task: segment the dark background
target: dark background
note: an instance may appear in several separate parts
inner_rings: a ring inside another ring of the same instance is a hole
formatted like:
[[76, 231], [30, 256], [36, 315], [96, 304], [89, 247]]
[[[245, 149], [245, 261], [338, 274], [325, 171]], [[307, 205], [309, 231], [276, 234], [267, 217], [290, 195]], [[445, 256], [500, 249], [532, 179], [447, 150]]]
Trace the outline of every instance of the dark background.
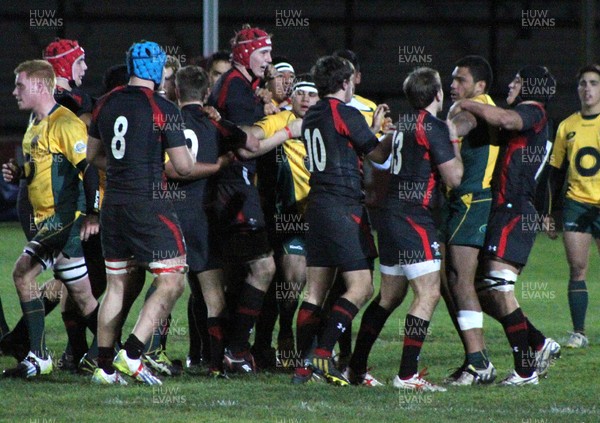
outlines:
[[[298, 73], [308, 71], [317, 58], [339, 48], [351, 48], [360, 56], [363, 78], [356, 92], [377, 102], [388, 102], [394, 121], [407, 106], [401, 88], [404, 77], [414, 66], [425, 65], [438, 69], [442, 76], [448, 109], [450, 76], [456, 60], [467, 54], [479, 54], [488, 58], [496, 75], [490, 94], [499, 105], [504, 105], [508, 84], [518, 69], [527, 64], [547, 65], [558, 81], [557, 94], [548, 111], [556, 124], [580, 107], [576, 92], [575, 72], [586, 62], [583, 26], [586, 16], [592, 15], [594, 30], [592, 36], [597, 37], [600, 0], [550, 1], [449, 0], [393, 1], [386, 0], [278, 1], [242, 1], [220, 0], [219, 49], [229, 48], [229, 41], [242, 24], [248, 22], [263, 28], [273, 35], [274, 54], [287, 56]], [[22, 61], [41, 57], [42, 49], [57, 36], [76, 39], [85, 50], [88, 69], [82, 87], [92, 95], [101, 93], [103, 72], [111, 65], [124, 62], [126, 50], [132, 43], [141, 39], [156, 41], [185, 65], [202, 55], [202, 1], [106, 1], [94, 0], [12, 1], [0, 0], [0, 21], [3, 53], [0, 57], [0, 158], [4, 159], [13, 155], [27, 124], [28, 113], [19, 111], [11, 94], [14, 84], [13, 68]], [[593, 44], [587, 55], [598, 62], [599, 45]], [[44, 13], [52, 18], [46, 22], [38, 21]], [[292, 16], [295, 26], [282, 19]], [[591, 6], [595, 13], [585, 13]], [[530, 23], [522, 22], [524, 18], [532, 19]]]

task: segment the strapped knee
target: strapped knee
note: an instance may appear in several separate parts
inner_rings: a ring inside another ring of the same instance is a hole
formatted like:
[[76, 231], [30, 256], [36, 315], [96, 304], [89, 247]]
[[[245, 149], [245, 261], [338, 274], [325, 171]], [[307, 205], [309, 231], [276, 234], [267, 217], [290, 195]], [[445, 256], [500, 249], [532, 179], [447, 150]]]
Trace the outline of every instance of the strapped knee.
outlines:
[[490, 270], [485, 277], [476, 281], [476, 289], [478, 293], [491, 290], [506, 292], [514, 291], [514, 286], [517, 279], [517, 274], [507, 269], [500, 270]]
[[107, 275], [116, 275], [129, 274], [134, 270], [136, 266], [133, 260], [115, 260], [105, 259], [105, 266]]
[[167, 273], [179, 273], [184, 274], [188, 272], [188, 264], [173, 263], [151, 262], [149, 265], [150, 272], [155, 276]]
[[53, 253], [52, 250], [46, 247], [42, 244], [36, 241], [32, 240], [24, 247], [23, 252], [28, 255], [34, 260], [41, 265], [44, 271], [52, 267], [54, 263], [56, 257]]
[[54, 277], [59, 280], [68, 285], [82, 281], [86, 277], [88, 273], [86, 264], [84, 258], [67, 263], [59, 264], [54, 265]]
[[464, 331], [472, 329], [479, 329], [483, 328], [483, 312], [478, 312], [470, 310], [459, 310], [457, 316], [457, 320], [461, 331]]

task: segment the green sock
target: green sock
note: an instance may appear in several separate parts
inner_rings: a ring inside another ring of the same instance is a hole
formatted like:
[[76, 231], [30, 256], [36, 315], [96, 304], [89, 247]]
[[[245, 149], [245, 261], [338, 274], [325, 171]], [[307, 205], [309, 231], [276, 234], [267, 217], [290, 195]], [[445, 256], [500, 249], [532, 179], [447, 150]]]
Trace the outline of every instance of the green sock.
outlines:
[[573, 326], [575, 332], [584, 333], [585, 319], [588, 303], [588, 293], [585, 280], [576, 281], [570, 280], [568, 287], [568, 300]]
[[484, 350], [472, 353], [467, 353], [467, 359], [468, 363], [472, 365], [477, 369], [484, 369], [488, 367], [489, 361], [487, 352], [484, 348]]
[[45, 339], [45, 312], [43, 302], [41, 298], [36, 298], [28, 302], [20, 302], [28, 328], [30, 345], [30, 350], [37, 356], [43, 359], [47, 358]]
[[0, 300], [0, 341], [9, 331], [9, 329], [5, 319], [5, 317], [2, 305], [1, 298]]

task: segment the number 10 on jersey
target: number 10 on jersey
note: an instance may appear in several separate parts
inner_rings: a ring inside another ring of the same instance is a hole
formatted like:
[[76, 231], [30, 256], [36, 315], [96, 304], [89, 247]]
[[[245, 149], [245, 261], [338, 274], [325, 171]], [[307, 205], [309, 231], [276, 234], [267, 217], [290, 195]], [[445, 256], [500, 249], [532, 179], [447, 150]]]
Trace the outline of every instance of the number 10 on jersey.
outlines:
[[307, 170], [312, 173], [316, 167], [316, 171], [322, 171], [325, 169], [326, 161], [326, 151], [323, 138], [318, 128], [312, 129], [307, 128], [304, 133], [304, 138], [306, 142], [307, 160]]

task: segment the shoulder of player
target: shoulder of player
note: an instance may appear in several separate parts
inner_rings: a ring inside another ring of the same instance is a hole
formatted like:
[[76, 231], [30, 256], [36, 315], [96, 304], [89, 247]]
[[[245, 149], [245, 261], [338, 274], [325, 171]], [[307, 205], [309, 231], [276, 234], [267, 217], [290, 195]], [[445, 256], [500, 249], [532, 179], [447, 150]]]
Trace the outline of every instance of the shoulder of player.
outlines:
[[363, 111], [370, 111], [374, 112], [375, 111], [377, 107], [376, 103], [368, 99], [361, 96], [355, 94], [352, 99], [348, 105], [349, 105]]
[[496, 105], [492, 98], [487, 94], [481, 94], [470, 99], [470, 100], [476, 102], [493, 106], [497, 106]]
[[251, 84], [236, 68], [232, 68], [221, 77], [219, 82], [221, 82], [220, 88], [222, 89], [227, 86], [241, 86], [246, 87], [251, 89]]
[[340, 114], [347, 114], [361, 116], [362, 118], [362, 115], [358, 109], [341, 101], [337, 99], [330, 98], [327, 102], [332, 109], [336, 109]]
[[513, 110], [518, 113], [523, 117], [528, 116], [533, 119], [537, 121], [541, 121], [548, 115], [544, 107], [541, 103], [526, 101], [527, 102], [522, 102], [516, 105]]
[[64, 129], [65, 126], [86, 130], [86, 126], [81, 119], [79, 119], [75, 113], [74, 113], [66, 107], [59, 105], [57, 109], [52, 112], [49, 116], [49, 122], [51, 125], [51, 129]]
[[442, 120], [436, 116], [430, 113], [426, 112], [424, 116], [424, 122], [426, 123], [430, 123], [432, 127], [433, 128], [448, 131], [448, 128], [446, 123]]
[[284, 110], [277, 113], [271, 115], [267, 115], [257, 122], [258, 123], [262, 122], [267, 123], [274, 123], [272, 124], [282, 123], [284, 124], [290, 121], [295, 119], [295, 116], [292, 111]]
[[566, 118], [560, 122], [559, 127], [564, 126], [564, 127], [569, 126], [578, 125], [585, 121], [580, 111], [578, 111], [573, 113]]

